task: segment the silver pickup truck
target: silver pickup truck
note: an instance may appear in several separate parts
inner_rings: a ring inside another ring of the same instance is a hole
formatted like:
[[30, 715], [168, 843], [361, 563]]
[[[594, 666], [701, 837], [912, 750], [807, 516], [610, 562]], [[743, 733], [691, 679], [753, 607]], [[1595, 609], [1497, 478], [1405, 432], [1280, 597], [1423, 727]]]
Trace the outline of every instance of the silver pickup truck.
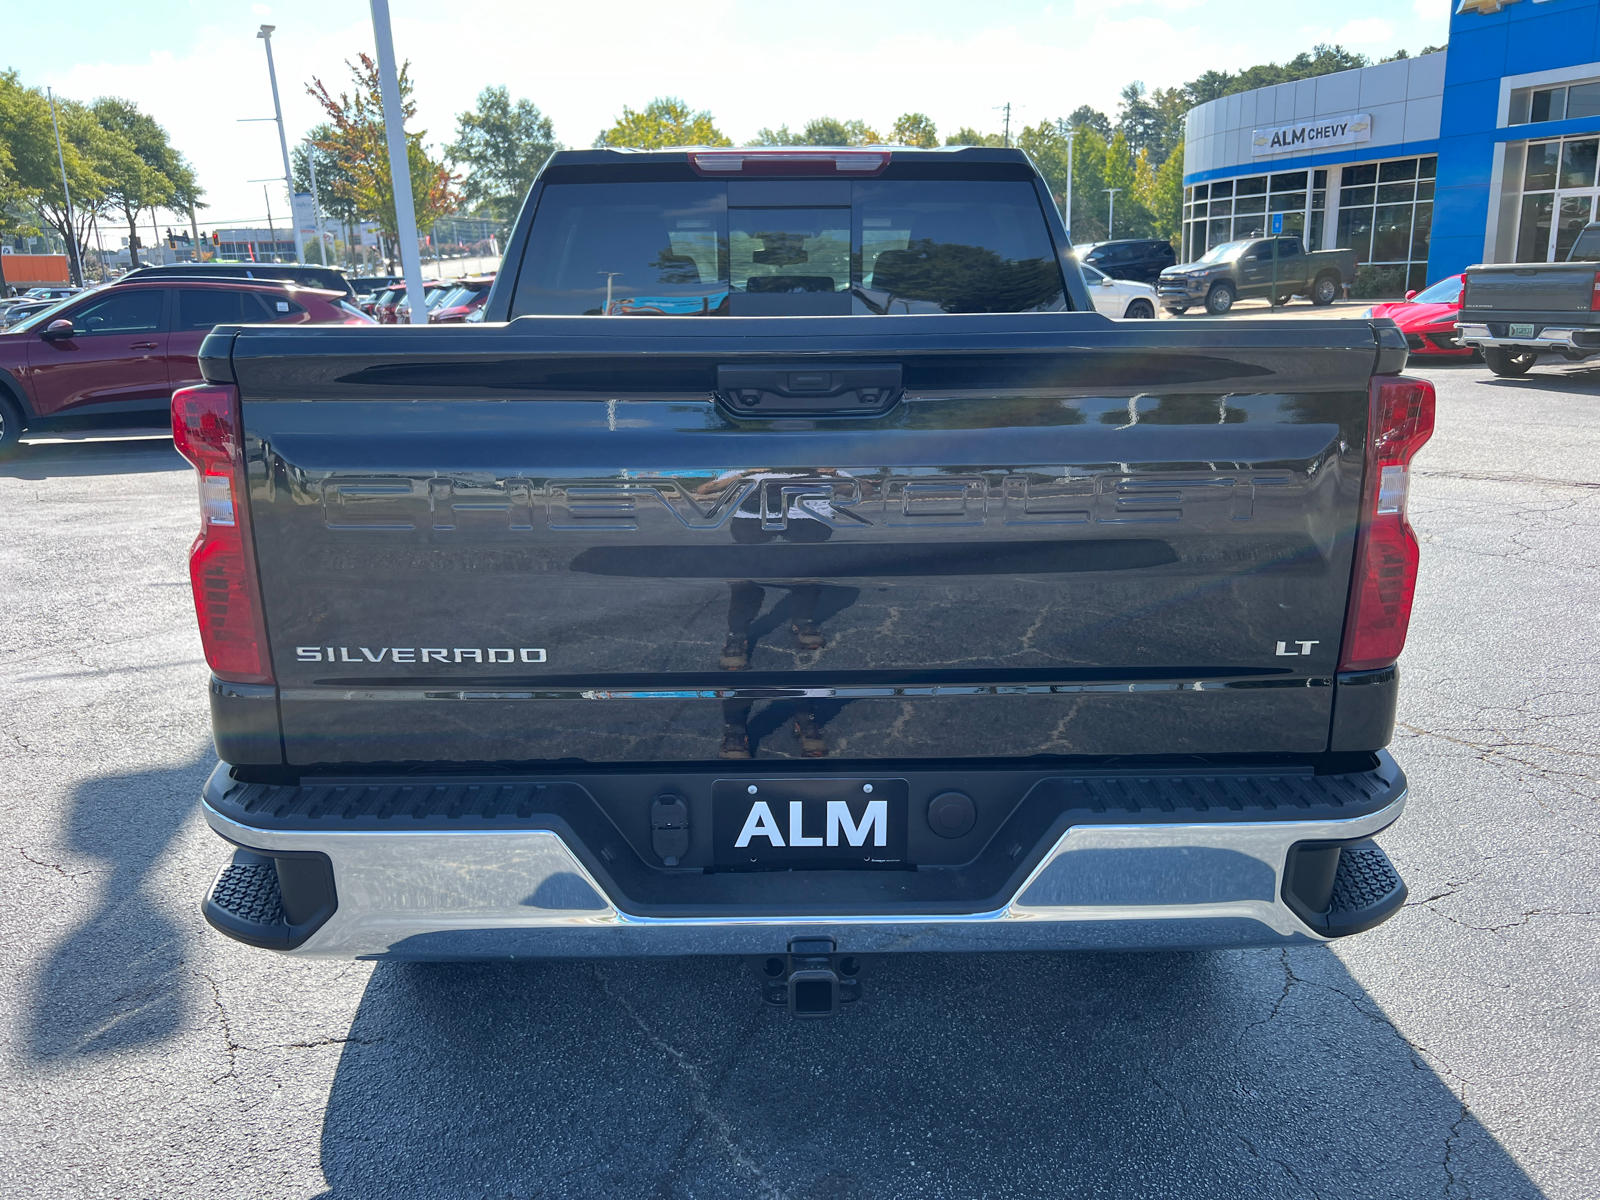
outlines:
[[1576, 239], [1565, 263], [1476, 265], [1468, 268], [1458, 329], [1464, 344], [1479, 347], [1491, 372], [1512, 378], [1527, 373], [1540, 355], [1559, 354], [1565, 361], [1579, 361], [1600, 353], [1600, 224], [1589, 223]]

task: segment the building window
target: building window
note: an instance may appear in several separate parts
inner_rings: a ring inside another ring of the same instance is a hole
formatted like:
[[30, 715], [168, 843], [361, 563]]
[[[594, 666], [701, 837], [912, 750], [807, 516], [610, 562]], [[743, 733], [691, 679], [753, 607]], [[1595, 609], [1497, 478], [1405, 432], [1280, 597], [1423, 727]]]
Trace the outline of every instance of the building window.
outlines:
[[1309, 176], [1303, 171], [1240, 178], [1195, 186], [1184, 212], [1184, 259], [1192, 262], [1210, 248], [1231, 241], [1267, 236], [1274, 214], [1282, 213], [1284, 234], [1305, 235], [1308, 182], [1310, 186], [1311, 226], [1306, 242], [1310, 249], [1321, 248], [1326, 206], [1327, 171], [1318, 169]]
[[1437, 159], [1433, 156], [1354, 165], [1342, 169], [1336, 240], [1337, 247], [1355, 250], [1359, 264], [1372, 268], [1369, 290], [1378, 295], [1425, 288]]
[[1520, 155], [1512, 153], [1507, 164], [1514, 168], [1520, 156], [1521, 197], [1517, 207], [1517, 230], [1514, 262], [1563, 261], [1581, 229], [1600, 213], [1600, 182], [1597, 178], [1597, 161], [1600, 157], [1600, 137], [1589, 135], [1527, 143]]
[[1551, 87], [1516, 89], [1511, 93], [1508, 124], [1517, 125], [1593, 117], [1600, 114], [1600, 79]]

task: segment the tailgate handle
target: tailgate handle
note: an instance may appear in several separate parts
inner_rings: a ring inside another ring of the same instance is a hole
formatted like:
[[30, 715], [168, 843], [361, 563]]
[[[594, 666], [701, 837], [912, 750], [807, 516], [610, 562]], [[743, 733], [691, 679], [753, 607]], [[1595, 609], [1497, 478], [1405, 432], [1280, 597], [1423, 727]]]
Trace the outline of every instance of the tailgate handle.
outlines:
[[728, 409], [739, 415], [880, 415], [896, 405], [903, 391], [901, 364], [887, 363], [838, 365], [806, 363], [717, 366], [717, 397]]

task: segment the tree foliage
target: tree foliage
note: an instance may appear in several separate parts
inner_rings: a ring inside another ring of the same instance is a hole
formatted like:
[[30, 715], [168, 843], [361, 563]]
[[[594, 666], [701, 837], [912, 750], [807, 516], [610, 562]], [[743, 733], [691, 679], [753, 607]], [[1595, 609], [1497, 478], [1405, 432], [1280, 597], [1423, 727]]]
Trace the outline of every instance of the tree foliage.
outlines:
[[882, 143], [884, 139], [862, 120], [841, 121], [831, 117], [820, 117], [809, 121], [800, 132], [791, 131], [786, 123], [777, 129], [764, 128], [747, 144], [765, 146], [800, 145], [833, 146], [856, 146]]
[[487, 87], [478, 95], [476, 110], [458, 115], [456, 140], [445, 149], [453, 163], [469, 168], [461, 189], [467, 204], [486, 213], [506, 226], [515, 216], [533, 180], [551, 154], [562, 147], [555, 137], [552, 121], [525, 97], [512, 103], [506, 86]]
[[915, 112], [903, 114], [897, 119], [892, 128], [888, 139], [891, 143], [922, 148], [935, 148], [939, 146], [938, 133], [934, 121], [923, 113]]
[[983, 134], [969, 127], [963, 126], [945, 139], [945, 145], [950, 146], [969, 146], [1000, 147], [1004, 145], [1004, 140], [1001, 134]]
[[707, 109], [694, 113], [682, 99], [674, 97], [657, 97], [638, 112], [625, 106], [613, 126], [599, 134], [594, 143], [595, 147], [654, 149], [688, 146], [728, 146], [733, 143], [716, 127], [711, 113]]
[[130, 264], [138, 257], [132, 252], [138, 241], [138, 218], [141, 212], [163, 207], [173, 211], [185, 211], [200, 204], [201, 191], [196, 184], [194, 173], [182, 155], [171, 146], [167, 132], [154, 118], [140, 111], [135, 102], [115, 97], [101, 97], [92, 104], [93, 115], [101, 128], [114, 135], [101, 150], [106, 181], [103, 193], [104, 203], [125, 221], [129, 230]]
[[[318, 77], [306, 88], [327, 113], [326, 137], [312, 139], [316, 149], [338, 161], [343, 170], [331, 172], [330, 191], [335, 201], [344, 203], [362, 219], [374, 221], [389, 238], [397, 237], [398, 230], [377, 62], [362, 52], [358, 64], [347, 61], [353, 90], [333, 96]], [[456, 211], [461, 198], [454, 186], [457, 180], [444, 163], [430, 157], [424, 146], [425, 131], [405, 132], [416, 226], [420, 234], [429, 231], [438, 217]], [[398, 72], [402, 123], [415, 117], [408, 61]]]

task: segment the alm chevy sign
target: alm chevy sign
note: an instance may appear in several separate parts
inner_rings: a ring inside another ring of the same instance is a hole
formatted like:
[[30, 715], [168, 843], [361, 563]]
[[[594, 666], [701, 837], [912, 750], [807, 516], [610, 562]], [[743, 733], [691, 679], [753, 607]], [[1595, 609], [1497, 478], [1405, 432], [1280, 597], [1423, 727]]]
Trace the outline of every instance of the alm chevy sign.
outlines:
[[1361, 113], [1334, 118], [1323, 118], [1303, 123], [1253, 131], [1251, 151], [1254, 156], [1277, 154], [1285, 152], [1315, 150], [1324, 147], [1361, 143], [1370, 140], [1372, 120], [1368, 114]]

